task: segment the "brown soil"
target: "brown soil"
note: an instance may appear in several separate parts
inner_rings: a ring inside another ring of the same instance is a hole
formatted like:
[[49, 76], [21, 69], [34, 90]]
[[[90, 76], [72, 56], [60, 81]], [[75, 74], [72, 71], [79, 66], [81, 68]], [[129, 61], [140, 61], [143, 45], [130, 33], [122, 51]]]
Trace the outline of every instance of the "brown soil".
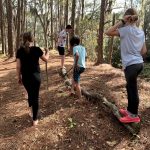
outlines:
[[[139, 134], [139, 138], [134, 138], [114, 116], [111, 111], [102, 104], [94, 104], [85, 99], [86, 103], [83, 104], [75, 103], [76, 98], [68, 96], [68, 91], [65, 86], [63, 80], [58, 73], [60, 60], [55, 52], [51, 52], [51, 56], [48, 63], [48, 70], [49, 80], [48, 91], [46, 88], [45, 63], [41, 62], [41, 67], [42, 83], [40, 93], [40, 114], [41, 118], [37, 127], [36, 128], [32, 126], [32, 121], [28, 114], [27, 101], [24, 94], [25, 92], [23, 86], [18, 85], [16, 76], [15, 63], [13, 59], [6, 60], [2, 59], [0, 61], [0, 131], [0, 149], [9, 150], [29, 150], [27, 149], [42, 150], [150, 150], [150, 103], [149, 99], [150, 95], [150, 84], [143, 79], [139, 79], [139, 92], [141, 101], [139, 110], [142, 119], [141, 130]], [[88, 91], [100, 93], [106, 97], [109, 101], [115, 102], [118, 107], [126, 107], [127, 103], [124, 75], [122, 70], [114, 68], [107, 64], [103, 64], [95, 67], [92, 63], [88, 62], [87, 68], [81, 77], [81, 86], [87, 89]], [[66, 57], [66, 66], [68, 70], [71, 66], [73, 62], [71, 57]], [[71, 72], [70, 77], [71, 79]]]

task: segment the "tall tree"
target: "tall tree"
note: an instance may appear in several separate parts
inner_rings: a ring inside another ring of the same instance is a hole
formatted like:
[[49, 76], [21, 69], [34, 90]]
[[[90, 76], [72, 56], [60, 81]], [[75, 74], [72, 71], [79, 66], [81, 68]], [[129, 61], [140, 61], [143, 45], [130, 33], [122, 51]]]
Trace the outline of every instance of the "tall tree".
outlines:
[[65, 27], [68, 23], [68, 11], [69, 5], [68, 0], [66, 0], [65, 9]]
[[4, 16], [3, 9], [3, 5], [2, 0], [0, 0], [0, 22], [1, 36], [2, 50], [3, 55], [5, 52], [5, 48], [4, 45], [5, 47], [4, 42], [4, 18], [3, 14]]
[[53, 49], [53, 0], [51, 0], [51, 4], [50, 2], [51, 8], [51, 46]]
[[103, 62], [103, 36], [104, 28], [105, 16], [105, 12], [107, 1], [108, 0], [101, 0], [100, 15], [99, 28], [98, 43], [98, 53], [96, 65], [97, 65]]
[[21, 33], [24, 33], [25, 32], [26, 20], [26, 16], [27, 4], [27, 0], [21, 0]]
[[[75, 16], [76, 4], [76, 0], [72, 0], [72, 7], [71, 20], [71, 25], [74, 31], [75, 23]], [[72, 32], [71, 36], [73, 36], [74, 33]]]
[[16, 51], [19, 47], [20, 43], [20, 32], [21, 26], [20, 28], [21, 23], [20, 25], [21, 19], [21, 3], [20, 2], [22, 1], [18, 0], [17, 13], [17, 31], [16, 44]]
[[8, 29], [8, 55], [11, 57], [15, 56], [14, 55], [13, 40], [13, 21], [12, 6], [12, 1], [10, 0], [6, 0], [6, 5], [7, 15]]
[[82, 2], [82, 11], [81, 18], [83, 21], [84, 15], [84, 0], [80, 1]]

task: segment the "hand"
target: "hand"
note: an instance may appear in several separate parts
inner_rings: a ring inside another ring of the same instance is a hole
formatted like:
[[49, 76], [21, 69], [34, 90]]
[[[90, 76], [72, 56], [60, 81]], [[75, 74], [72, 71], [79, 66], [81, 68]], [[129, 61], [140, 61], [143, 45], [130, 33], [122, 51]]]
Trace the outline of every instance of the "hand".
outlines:
[[45, 56], [49, 51], [47, 48], [44, 48], [45, 52]]
[[125, 15], [123, 19], [125, 22], [128, 22], [131, 17], [131, 15]]
[[79, 67], [76, 63], [74, 66], [74, 69], [77, 73], [79, 71]]

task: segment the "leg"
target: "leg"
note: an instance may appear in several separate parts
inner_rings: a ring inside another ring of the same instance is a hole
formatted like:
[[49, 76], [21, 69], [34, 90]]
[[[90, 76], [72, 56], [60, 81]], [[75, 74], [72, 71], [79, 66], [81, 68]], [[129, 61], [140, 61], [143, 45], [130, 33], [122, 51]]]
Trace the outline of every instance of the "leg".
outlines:
[[72, 93], [76, 93], [74, 92], [75, 84], [74, 79], [72, 79], [71, 92]]
[[41, 80], [40, 78], [40, 74], [39, 73], [35, 73], [33, 77], [33, 80], [32, 85], [35, 87], [31, 89], [33, 89], [32, 92], [33, 104], [32, 105], [33, 117], [33, 121], [36, 121], [38, 118], [39, 102], [39, 92]]
[[32, 96], [31, 87], [32, 89], [30, 82], [30, 78], [28, 77], [24, 77], [24, 75], [22, 81], [27, 93], [28, 97], [28, 104], [31, 109], [32, 106]]
[[77, 94], [80, 102], [82, 100], [82, 96], [80, 84], [80, 74], [84, 72], [84, 68], [80, 67], [78, 69], [74, 69], [73, 77], [75, 86], [77, 91]]
[[61, 68], [64, 68], [65, 59], [65, 55], [61, 55]]
[[76, 87], [77, 93], [79, 100], [82, 100], [82, 96], [81, 91], [80, 83], [76, 83]]
[[65, 60], [65, 48], [63, 47], [58, 46], [58, 49], [61, 61], [61, 68], [65, 67], [64, 66]]
[[127, 110], [133, 114], [137, 115], [138, 114], [139, 98], [137, 84], [137, 78], [139, 74], [142, 70], [143, 66], [142, 64], [135, 64], [137, 65], [132, 65], [126, 68], [125, 73], [127, 83], [127, 87], [128, 101], [128, 106]]
[[125, 75], [127, 83], [127, 87], [128, 101], [128, 105], [127, 110], [128, 111], [124, 110], [119, 111], [123, 113], [120, 113], [124, 115], [124, 117], [120, 118], [120, 121], [124, 123], [139, 122], [140, 122], [140, 118], [138, 116], [139, 97], [138, 93], [137, 82], [137, 78], [139, 74], [142, 70], [143, 68], [143, 64], [137, 64], [129, 66], [128, 66], [125, 71]]

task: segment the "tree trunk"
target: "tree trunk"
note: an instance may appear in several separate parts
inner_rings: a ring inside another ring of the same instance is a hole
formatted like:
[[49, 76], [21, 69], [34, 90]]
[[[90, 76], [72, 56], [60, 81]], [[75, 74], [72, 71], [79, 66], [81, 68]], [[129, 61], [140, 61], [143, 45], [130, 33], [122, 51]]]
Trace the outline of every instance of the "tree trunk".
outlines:
[[16, 44], [16, 51], [19, 47], [20, 45], [20, 26], [21, 18], [20, 20], [21, 16], [21, 5], [20, 0], [18, 0], [18, 4], [17, 13], [17, 31]]
[[104, 29], [105, 15], [106, 1], [107, 0], [101, 0], [101, 5], [100, 16], [99, 29], [98, 44], [98, 53], [96, 65], [103, 63], [103, 35]]
[[[76, 0], [72, 0], [72, 8], [71, 21], [71, 25], [74, 31], [75, 21], [75, 16], [76, 4]], [[71, 35], [71, 37], [75, 34], [72, 32]]]
[[14, 56], [13, 41], [13, 20], [12, 16], [13, 18], [12, 13], [12, 1], [8, 0], [6, 0], [6, 5], [7, 15], [8, 29], [8, 54], [11, 58], [12, 57]]
[[27, 10], [26, 6], [27, 4], [26, 0], [22, 0], [21, 3], [21, 17], [22, 15], [21, 20], [21, 33], [24, 33], [25, 31], [25, 26], [26, 22], [25, 24], [26, 20], [26, 8]]
[[83, 21], [84, 15], [84, 0], [82, 0], [82, 11], [81, 18]]
[[57, 20], [56, 20], [58, 32], [60, 32], [60, 21], [59, 23], [60, 17], [60, 1], [58, 0], [57, 7]]
[[4, 40], [4, 20], [3, 11], [3, 7], [2, 0], [0, 0], [0, 22], [1, 36], [2, 50], [2, 54], [5, 54], [5, 48], [4, 43], [5, 45]]
[[75, 20], [77, 21], [75, 21], [76, 25], [75, 32], [78, 36], [79, 34], [79, 27], [80, 21], [80, 17], [81, 13], [80, 15], [81, 5], [79, 1], [78, 11], [77, 12], [77, 16]]
[[65, 26], [68, 25], [68, 9], [69, 3], [68, 5], [68, 0], [66, 0], [65, 11]]
[[53, 47], [53, 0], [51, 0], [51, 47], [53, 50], [54, 45]]
[[[109, 60], [108, 60], [111, 65], [112, 63], [112, 59], [113, 47], [114, 37], [111, 37], [110, 42], [110, 44], [109, 48], [110, 46], [109, 53]], [[113, 14], [113, 16], [112, 27], [115, 23], [115, 14]]]
[[[68, 24], [68, 14], [69, 8], [69, 4], [68, 0], [66, 0], [65, 11], [65, 26], [69, 25]], [[68, 43], [69, 39], [67, 35], [66, 44], [68, 50], [69, 45], [69, 41]]]
[[64, 8], [63, 4], [63, 0], [61, 0], [59, 4], [60, 4], [59, 18], [59, 23], [61, 30], [64, 28], [64, 23], [63, 10], [63, 6]]

